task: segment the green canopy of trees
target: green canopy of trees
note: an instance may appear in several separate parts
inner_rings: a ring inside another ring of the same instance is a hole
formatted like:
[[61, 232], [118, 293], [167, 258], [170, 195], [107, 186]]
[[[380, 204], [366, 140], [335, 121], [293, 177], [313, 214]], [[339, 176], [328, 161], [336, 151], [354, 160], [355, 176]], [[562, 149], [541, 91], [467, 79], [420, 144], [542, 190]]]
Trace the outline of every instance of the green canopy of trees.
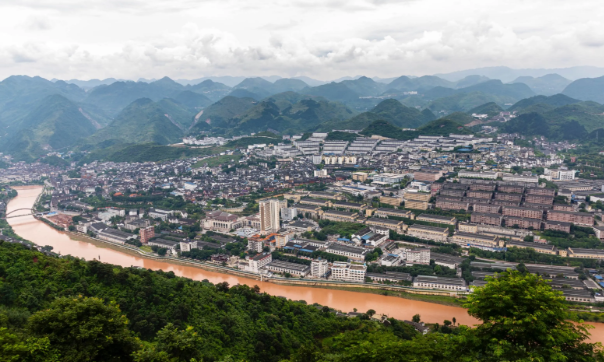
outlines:
[[[407, 323], [383, 316], [373, 309], [355, 318], [339, 316], [328, 306], [308, 306], [304, 301], [291, 301], [261, 293], [259, 287], [237, 286], [231, 287], [225, 282], [214, 285], [206, 281], [199, 282], [177, 277], [171, 272], [119, 267], [94, 261], [87, 262], [74, 258], [57, 258], [30, 250], [21, 245], [2, 243], [0, 247], [0, 361], [134, 361], [138, 362], [261, 361], [357, 362], [383, 361], [603, 361], [601, 345], [589, 342], [586, 325], [573, 321], [561, 293], [554, 291], [541, 277], [515, 271], [501, 273], [484, 287], [476, 288], [465, 304], [469, 314], [480, 320], [482, 324], [472, 327], [456, 325], [455, 316], [430, 327], [431, 333], [423, 336]], [[415, 314], [413, 321], [420, 322], [420, 316]]]

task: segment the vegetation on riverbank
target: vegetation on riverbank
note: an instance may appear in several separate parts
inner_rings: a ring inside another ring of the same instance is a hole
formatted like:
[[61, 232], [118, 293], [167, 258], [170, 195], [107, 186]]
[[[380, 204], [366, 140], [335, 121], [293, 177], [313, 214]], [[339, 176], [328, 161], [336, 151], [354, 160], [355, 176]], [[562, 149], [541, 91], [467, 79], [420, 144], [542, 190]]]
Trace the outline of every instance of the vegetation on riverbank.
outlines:
[[505, 273], [470, 295], [464, 305], [472, 316], [483, 322], [474, 328], [457, 326], [454, 319], [430, 327], [432, 332], [424, 337], [408, 324], [376, 315], [372, 309], [354, 318], [339, 315], [327, 306], [309, 305], [302, 301], [291, 301], [261, 293], [258, 287], [238, 286], [231, 287], [226, 283], [213, 284], [177, 277], [171, 272], [119, 267], [94, 261], [87, 262], [76, 258], [57, 258], [33, 251], [21, 245], [2, 243], [0, 249], [0, 353], [5, 360], [34, 361], [202, 361], [347, 361], [478, 361], [524, 360], [545, 361], [563, 360], [576, 361], [602, 361], [603, 357], [599, 345], [588, 343], [586, 327], [566, 321], [571, 316], [562, 297], [537, 276], [517, 272]]

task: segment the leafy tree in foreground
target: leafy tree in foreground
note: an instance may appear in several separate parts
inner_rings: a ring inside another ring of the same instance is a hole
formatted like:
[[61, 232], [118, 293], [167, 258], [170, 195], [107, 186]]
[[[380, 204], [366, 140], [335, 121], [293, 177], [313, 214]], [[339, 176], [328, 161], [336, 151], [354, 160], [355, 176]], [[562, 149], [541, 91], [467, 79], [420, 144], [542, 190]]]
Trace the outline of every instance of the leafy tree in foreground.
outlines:
[[475, 289], [465, 304], [469, 314], [483, 321], [471, 332], [476, 338], [473, 350], [486, 361], [593, 361], [602, 359], [601, 345], [586, 342], [589, 336], [587, 326], [569, 321], [568, 307], [561, 292], [554, 291], [541, 277], [530, 274], [522, 274], [516, 270], [500, 273], [497, 278], [491, 278], [486, 286]]
[[35, 337], [43, 338], [47, 337], [50, 341], [51, 345], [61, 356], [61, 361], [67, 362], [96, 361], [131, 361], [131, 355], [137, 348], [136, 339], [132, 337], [127, 327], [128, 321], [114, 302], [105, 305], [102, 299], [77, 297], [69, 298], [57, 298], [48, 309], [34, 313], [29, 320], [29, 332]]

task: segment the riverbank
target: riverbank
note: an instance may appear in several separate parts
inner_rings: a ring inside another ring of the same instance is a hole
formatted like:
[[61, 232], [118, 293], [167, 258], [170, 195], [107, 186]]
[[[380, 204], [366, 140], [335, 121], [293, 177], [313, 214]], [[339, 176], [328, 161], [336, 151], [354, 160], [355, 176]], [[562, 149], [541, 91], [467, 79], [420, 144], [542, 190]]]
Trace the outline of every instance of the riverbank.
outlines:
[[[281, 284], [252, 279], [249, 275], [240, 276], [217, 269], [221, 266], [213, 268], [204, 267], [188, 261], [178, 262], [166, 258], [143, 255], [144, 251], [132, 250], [70, 233], [58, 231], [31, 216], [27, 216], [7, 220], [16, 234], [39, 245], [48, 245], [53, 247], [55, 252], [64, 255], [68, 254], [87, 260], [99, 259], [103, 262], [124, 267], [134, 266], [152, 270], [161, 270], [173, 273], [178, 276], [198, 281], [207, 280], [214, 284], [226, 282], [230, 285], [241, 284], [251, 286], [258, 285], [262, 291], [270, 295], [283, 297], [293, 300], [303, 300], [310, 304], [315, 303], [345, 312], [356, 310], [363, 312], [373, 308], [377, 313], [401, 320], [410, 320], [414, 314], [420, 314], [423, 322], [430, 323], [441, 323], [445, 320], [451, 320], [454, 316], [460, 324], [472, 326], [480, 321], [468, 315], [467, 311], [458, 304], [459, 300], [423, 295], [383, 295], [383, 291], [372, 289], [367, 290], [363, 285], [356, 287], [341, 286], [333, 287], [304, 285], [288, 280]], [[8, 204], [8, 211], [20, 208], [31, 208], [43, 188], [41, 186], [18, 188], [19, 195]], [[597, 327], [591, 331], [591, 341], [604, 341], [604, 323], [590, 323]]]
[[[309, 280], [298, 279], [292, 280], [284, 278], [270, 278], [264, 282], [271, 282], [275, 284], [297, 287], [303, 286], [312, 288], [336, 290], [373, 294], [385, 296], [397, 297], [410, 300], [414, 300], [450, 306], [460, 307], [463, 303], [463, 299], [445, 295], [446, 292], [423, 290], [400, 290], [399, 287], [391, 285], [369, 284], [359, 284], [347, 283], [340, 286], [335, 285], [326, 281], [309, 279]], [[260, 275], [251, 274], [246, 272], [239, 271], [213, 264], [192, 260], [157, 256], [153, 253], [148, 253], [141, 250], [133, 250], [131, 246], [124, 246], [92, 238], [83, 234], [72, 232], [66, 232], [72, 240], [90, 243], [101, 248], [107, 248], [125, 253], [130, 255], [157, 260], [176, 265], [191, 266], [204, 270], [223, 273], [255, 280], [260, 280]]]

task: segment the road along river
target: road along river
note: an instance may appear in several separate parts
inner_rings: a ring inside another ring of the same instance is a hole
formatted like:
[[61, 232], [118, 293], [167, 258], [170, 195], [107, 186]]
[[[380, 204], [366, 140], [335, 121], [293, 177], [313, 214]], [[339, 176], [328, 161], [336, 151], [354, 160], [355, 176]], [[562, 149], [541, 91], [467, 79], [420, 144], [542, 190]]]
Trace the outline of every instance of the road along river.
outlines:
[[[391, 317], [410, 320], [413, 315], [420, 314], [423, 321], [430, 323], [438, 322], [455, 317], [458, 323], [469, 325], [475, 324], [477, 320], [467, 314], [466, 310], [462, 308], [375, 294], [297, 286], [287, 286], [209, 271], [189, 265], [180, 265], [146, 258], [106, 247], [99, 243], [95, 244], [72, 239], [67, 233], [59, 231], [36, 219], [31, 215], [17, 218], [8, 218], [9, 222], [16, 234], [41, 246], [48, 245], [53, 246], [53, 251], [62, 255], [71, 255], [89, 260], [95, 259], [124, 267], [137, 266], [155, 270], [173, 271], [176, 275], [197, 280], [208, 280], [213, 283], [227, 282], [231, 285], [244, 284], [251, 286], [258, 285], [262, 291], [275, 296], [281, 296], [294, 300], [306, 300], [309, 304], [318, 303], [346, 312], [351, 311], [355, 308], [363, 312], [373, 308], [378, 314], [385, 314]], [[42, 190], [42, 186], [15, 187], [19, 195], [8, 204], [7, 212], [21, 208], [30, 208]], [[594, 323], [596, 329], [591, 330], [593, 340], [604, 342], [604, 324]]]

